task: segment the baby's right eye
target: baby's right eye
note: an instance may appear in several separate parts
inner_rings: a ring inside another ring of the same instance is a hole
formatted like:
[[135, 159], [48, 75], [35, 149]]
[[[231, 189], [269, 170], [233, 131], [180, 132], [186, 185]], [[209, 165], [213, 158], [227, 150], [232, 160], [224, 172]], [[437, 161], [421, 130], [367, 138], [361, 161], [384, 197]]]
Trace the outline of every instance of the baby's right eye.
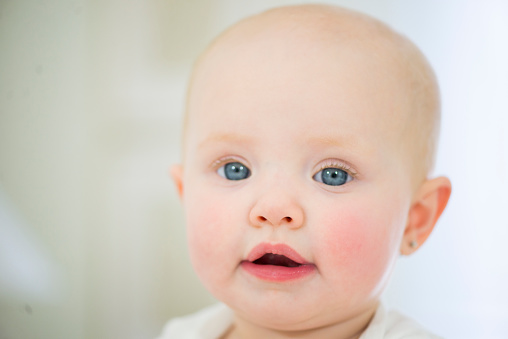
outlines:
[[250, 176], [250, 170], [246, 166], [239, 162], [229, 162], [218, 168], [217, 173], [221, 176], [229, 180], [244, 180]]

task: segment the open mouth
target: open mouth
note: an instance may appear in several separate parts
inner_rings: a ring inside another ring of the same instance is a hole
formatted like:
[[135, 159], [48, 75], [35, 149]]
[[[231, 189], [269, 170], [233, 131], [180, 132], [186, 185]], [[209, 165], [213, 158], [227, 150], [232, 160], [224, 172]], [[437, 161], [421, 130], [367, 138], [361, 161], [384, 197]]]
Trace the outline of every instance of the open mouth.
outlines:
[[259, 265], [271, 265], [275, 266], [292, 267], [298, 267], [302, 265], [298, 263], [283, 255], [268, 253], [267, 253], [258, 259], [253, 261], [254, 264]]
[[254, 247], [248, 255], [246, 259], [241, 262], [241, 266], [244, 271], [250, 275], [262, 280], [278, 283], [282, 283], [296, 280], [311, 276], [317, 272], [315, 265], [307, 261], [295, 250], [285, 244], [279, 244], [261, 243]]

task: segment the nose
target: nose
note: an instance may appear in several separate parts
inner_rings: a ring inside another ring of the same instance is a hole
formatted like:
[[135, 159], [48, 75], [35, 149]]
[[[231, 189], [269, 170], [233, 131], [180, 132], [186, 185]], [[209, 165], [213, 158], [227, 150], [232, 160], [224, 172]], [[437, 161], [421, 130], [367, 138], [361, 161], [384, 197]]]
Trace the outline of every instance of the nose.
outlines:
[[300, 205], [289, 197], [283, 194], [266, 194], [257, 201], [250, 212], [249, 218], [252, 225], [256, 227], [269, 226], [282, 226], [284, 225], [292, 229], [297, 229], [303, 226], [304, 218], [304, 214]]

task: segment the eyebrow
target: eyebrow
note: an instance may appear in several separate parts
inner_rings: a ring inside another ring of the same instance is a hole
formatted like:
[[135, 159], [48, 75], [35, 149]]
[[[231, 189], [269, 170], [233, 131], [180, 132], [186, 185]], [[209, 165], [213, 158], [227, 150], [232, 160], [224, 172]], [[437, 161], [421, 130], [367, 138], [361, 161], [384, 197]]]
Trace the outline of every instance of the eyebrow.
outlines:
[[312, 146], [322, 146], [342, 148], [347, 147], [351, 147], [355, 149], [364, 149], [366, 148], [358, 139], [351, 135], [351, 136], [334, 137], [328, 136], [312, 136], [307, 139], [308, 144]]
[[[335, 136], [308, 136], [302, 135], [302, 138], [305, 140], [305, 144], [311, 147], [315, 147], [346, 148], [350, 148], [356, 151], [363, 151], [372, 153], [372, 149], [368, 147], [353, 135], [347, 135], [339, 137]], [[255, 138], [235, 133], [214, 133], [207, 137], [198, 144], [198, 149], [200, 149], [211, 143], [231, 143], [243, 145], [254, 144]]]
[[224, 143], [229, 143], [248, 144], [253, 142], [253, 138], [249, 137], [243, 135], [231, 133], [216, 133], [218, 134], [213, 134], [209, 136], [203, 140], [198, 144], [198, 148], [203, 148], [206, 144], [215, 142]]

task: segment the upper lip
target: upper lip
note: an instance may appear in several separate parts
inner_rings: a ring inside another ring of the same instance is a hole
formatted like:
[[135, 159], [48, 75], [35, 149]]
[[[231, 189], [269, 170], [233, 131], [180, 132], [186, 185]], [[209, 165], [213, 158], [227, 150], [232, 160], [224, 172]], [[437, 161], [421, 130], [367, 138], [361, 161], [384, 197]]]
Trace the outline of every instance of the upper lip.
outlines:
[[281, 243], [276, 244], [264, 243], [260, 243], [251, 250], [247, 257], [247, 261], [253, 262], [261, 257], [266, 254], [273, 254], [282, 255], [301, 265], [308, 264], [308, 263], [298, 252], [288, 245]]

